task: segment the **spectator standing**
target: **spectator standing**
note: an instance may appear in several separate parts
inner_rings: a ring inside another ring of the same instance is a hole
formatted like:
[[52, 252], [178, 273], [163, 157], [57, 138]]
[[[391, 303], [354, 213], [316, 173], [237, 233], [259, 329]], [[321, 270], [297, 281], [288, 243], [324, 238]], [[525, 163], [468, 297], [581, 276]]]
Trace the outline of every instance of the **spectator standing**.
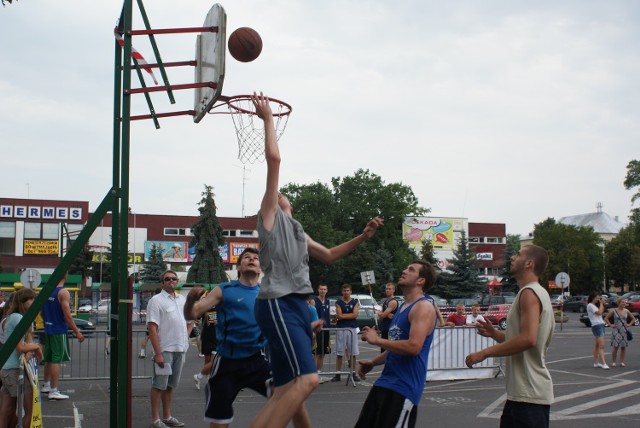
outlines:
[[385, 352], [369, 360], [360, 361], [358, 375], [362, 378], [376, 366], [384, 363], [384, 368], [380, 377], [374, 384], [367, 397], [355, 426], [357, 428], [380, 428], [395, 427], [414, 428], [417, 420], [417, 410], [425, 385], [429, 353], [436, 321], [435, 306], [430, 303], [424, 293], [424, 288], [431, 287], [438, 276], [432, 265], [423, 260], [412, 262], [403, 272], [398, 282], [406, 301], [401, 305], [393, 319], [389, 331], [389, 339], [379, 338], [375, 329], [364, 327], [361, 339], [371, 344], [384, 348]]
[[627, 334], [628, 328], [632, 326], [636, 320], [634, 316], [626, 307], [626, 301], [623, 297], [618, 297], [615, 302], [617, 306], [615, 310], [609, 311], [605, 319], [606, 324], [613, 328], [611, 337], [612, 355], [612, 363], [611, 367], [616, 367], [616, 362], [619, 349], [620, 351], [620, 367], [625, 367], [625, 363], [626, 349], [628, 346]]
[[67, 277], [66, 272], [59, 283], [45, 303], [42, 312], [45, 332], [44, 339], [44, 384], [40, 391], [44, 394], [48, 392], [48, 400], [64, 400], [70, 397], [60, 392], [58, 388], [58, 384], [62, 362], [71, 360], [67, 333], [69, 329], [73, 331], [79, 343], [84, 342], [84, 337], [73, 320], [70, 307], [70, 293], [64, 287]]
[[[392, 282], [385, 284], [385, 299], [382, 305], [382, 311], [378, 315], [381, 321], [379, 326], [382, 339], [388, 339], [390, 324], [398, 308], [398, 302], [395, 297], [396, 285]], [[380, 352], [384, 352], [383, 347]]]
[[[188, 339], [193, 326], [192, 322], [187, 323], [184, 316], [185, 297], [175, 291], [179, 280], [175, 271], [167, 270], [160, 277], [162, 291], [151, 298], [148, 303], [147, 310], [147, 327], [154, 354], [154, 358], [152, 385], [150, 393], [152, 428], [181, 427], [185, 424], [172, 416], [171, 407], [173, 392], [179, 383], [189, 344]], [[163, 417], [160, 419], [160, 406], [162, 402]]]
[[[336, 311], [337, 321], [336, 326], [338, 329], [336, 333], [336, 371], [340, 372], [342, 369], [344, 356], [348, 354], [349, 362], [349, 367], [355, 368], [356, 357], [359, 353], [358, 342], [357, 319], [359, 312], [359, 300], [351, 298], [352, 290], [351, 285], [345, 283], [342, 287], [342, 298], [336, 301]], [[341, 378], [340, 374], [336, 374], [331, 382], [339, 382]], [[357, 381], [356, 374], [353, 372], [353, 380]]]
[[456, 312], [448, 316], [447, 319], [446, 325], [450, 327], [454, 327], [465, 326], [467, 318], [466, 313], [466, 307], [462, 304], [458, 304], [456, 307]]
[[215, 354], [218, 341], [216, 336], [217, 320], [217, 312], [215, 306], [202, 315], [201, 320], [200, 349], [200, 354], [204, 356], [204, 364], [200, 372], [194, 375], [194, 380], [196, 389], [200, 390], [200, 384], [203, 378], [210, 373], [212, 366], [212, 361]]
[[537, 282], [548, 266], [548, 256], [546, 250], [536, 245], [528, 245], [521, 248], [511, 259], [511, 273], [516, 280], [519, 290], [508, 314], [506, 333], [495, 329], [490, 321], [477, 321], [477, 334], [494, 339], [498, 343], [466, 357], [465, 362], [468, 368], [490, 357], [506, 357], [506, 367], [505, 371], [507, 398], [501, 418], [500, 427], [549, 427], [550, 405], [554, 402], [553, 383], [545, 362], [546, 355], [552, 336], [555, 325], [553, 309], [548, 292]]
[[[330, 302], [327, 296], [328, 288], [327, 284], [319, 284], [318, 289], [318, 295], [313, 297], [313, 302], [318, 315], [318, 319], [323, 320], [323, 327], [327, 328], [330, 327]], [[327, 330], [323, 330], [316, 333], [315, 359], [317, 371], [319, 372], [323, 369], [324, 355], [331, 353], [330, 338], [330, 332]]]
[[589, 294], [588, 298], [588, 302], [586, 310], [591, 324], [592, 333], [594, 337], [593, 360], [593, 367], [598, 368], [609, 369], [609, 367], [606, 363], [604, 352], [604, 345], [605, 323], [603, 319], [603, 314], [605, 313], [605, 309], [603, 301], [599, 293], [595, 291]]
[[[32, 341], [31, 329], [29, 327], [23, 339], [19, 341], [15, 349], [10, 355], [0, 371], [0, 428], [16, 427], [18, 420], [16, 414], [16, 408], [18, 395], [19, 363], [20, 354], [24, 354], [27, 359], [34, 357], [42, 360], [42, 354], [39, 346]], [[15, 292], [5, 317], [0, 323], [0, 335], [7, 337], [11, 336], [24, 314], [28, 310], [37, 295], [32, 289], [23, 288]], [[27, 428], [31, 427], [31, 417], [33, 401], [33, 389], [25, 370], [24, 375], [24, 414], [22, 426]]]
[[483, 321], [485, 320], [483, 316], [479, 313], [480, 307], [479, 303], [474, 303], [471, 308], [471, 314], [468, 314], [466, 318], [466, 323], [464, 323], [468, 326], [476, 326], [478, 320]]

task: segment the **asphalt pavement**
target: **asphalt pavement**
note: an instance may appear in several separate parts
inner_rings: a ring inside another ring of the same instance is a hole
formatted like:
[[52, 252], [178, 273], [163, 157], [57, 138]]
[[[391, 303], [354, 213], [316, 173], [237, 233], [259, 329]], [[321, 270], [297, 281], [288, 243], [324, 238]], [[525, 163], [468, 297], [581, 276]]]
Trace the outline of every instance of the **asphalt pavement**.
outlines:
[[[561, 428], [640, 427], [640, 348], [639, 339], [632, 341], [626, 356], [626, 368], [595, 369], [592, 360], [593, 337], [590, 330], [579, 323], [577, 314], [570, 314], [561, 332], [558, 324], [548, 355], [548, 366], [553, 376], [555, 400], [551, 413], [551, 426]], [[497, 378], [473, 380], [427, 382], [418, 412], [418, 427], [482, 426], [497, 427], [505, 396], [505, 379], [499, 372]], [[105, 428], [109, 427], [109, 403], [108, 380], [62, 380], [60, 386], [63, 392], [71, 395], [69, 401], [43, 402], [43, 423], [45, 428]], [[380, 374], [379, 369], [355, 386], [329, 382], [321, 384], [306, 402], [314, 427], [353, 427], [374, 379]], [[189, 351], [180, 386], [174, 391], [173, 414], [189, 427], [207, 427], [202, 418], [204, 407], [204, 392], [196, 390], [192, 377], [202, 365], [202, 359], [198, 357], [196, 349], [193, 345]], [[132, 427], [146, 427], [150, 424], [149, 379], [132, 379]], [[234, 427], [246, 427], [266, 399], [246, 389], [236, 398]], [[378, 348], [361, 343], [361, 357], [365, 358], [378, 352]], [[607, 360], [611, 364], [609, 336], [607, 331], [606, 344]], [[640, 330], [634, 326], [636, 339], [640, 337]], [[144, 364], [152, 364], [148, 358]]]

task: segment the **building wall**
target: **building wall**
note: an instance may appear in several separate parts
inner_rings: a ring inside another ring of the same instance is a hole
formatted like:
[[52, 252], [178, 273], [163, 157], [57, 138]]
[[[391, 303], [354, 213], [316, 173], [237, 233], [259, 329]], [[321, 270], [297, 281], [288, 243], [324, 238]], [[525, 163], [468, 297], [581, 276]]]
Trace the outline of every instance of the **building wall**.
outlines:
[[478, 257], [479, 261], [478, 265], [484, 270], [484, 274], [488, 276], [497, 275], [501, 272], [506, 260], [505, 258], [506, 246], [506, 225], [501, 223], [473, 223], [469, 222], [469, 232], [468, 237], [470, 249], [474, 250]]

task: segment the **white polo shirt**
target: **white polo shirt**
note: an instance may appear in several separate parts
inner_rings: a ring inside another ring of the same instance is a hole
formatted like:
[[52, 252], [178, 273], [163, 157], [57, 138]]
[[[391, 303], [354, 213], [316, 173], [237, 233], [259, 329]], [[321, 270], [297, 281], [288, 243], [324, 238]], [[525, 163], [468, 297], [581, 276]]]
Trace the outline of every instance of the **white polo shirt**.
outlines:
[[150, 299], [147, 306], [147, 315], [146, 313], [147, 324], [152, 323], [158, 325], [158, 333], [161, 351], [178, 352], [186, 352], [188, 349], [188, 344], [187, 323], [185, 319], [183, 310], [187, 299], [179, 293], [172, 295], [163, 290], [161, 292]]

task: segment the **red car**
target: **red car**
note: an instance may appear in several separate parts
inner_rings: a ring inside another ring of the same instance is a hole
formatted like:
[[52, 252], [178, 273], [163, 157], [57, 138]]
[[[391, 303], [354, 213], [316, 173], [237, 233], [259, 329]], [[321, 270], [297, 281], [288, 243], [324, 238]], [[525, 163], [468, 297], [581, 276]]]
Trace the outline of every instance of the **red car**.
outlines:
[[629, 311], [634, 312], [640, 312], [640, 295], [636, 295], [628, 298], [627, 301], [626, 307]]
[[491, 305], [486, 312], [482, 314], [486, 321], [491, 321], [492, 325], [497, 325], [501, 330], [505, 330], [506, 328], [507, 315], [512, 305], [510, 304]]

